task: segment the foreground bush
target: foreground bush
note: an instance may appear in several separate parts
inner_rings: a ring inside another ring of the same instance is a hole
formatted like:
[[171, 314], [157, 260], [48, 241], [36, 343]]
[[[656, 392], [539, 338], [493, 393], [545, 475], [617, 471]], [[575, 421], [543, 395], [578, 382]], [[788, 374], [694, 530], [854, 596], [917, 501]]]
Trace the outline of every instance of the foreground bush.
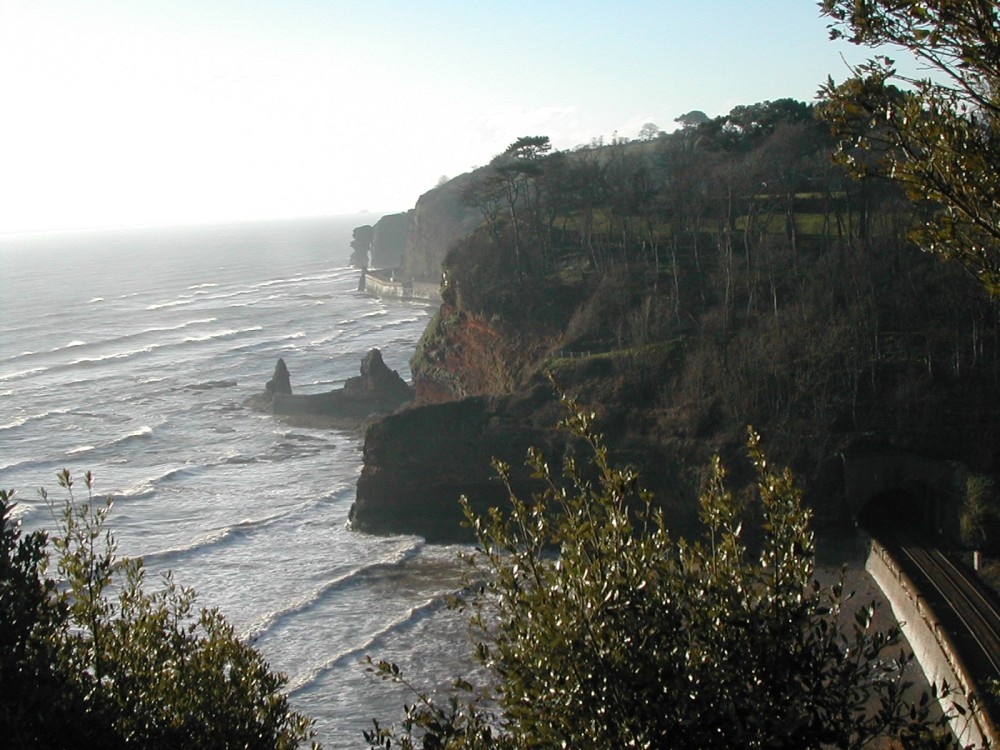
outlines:
[[[528, 503], [512, 496], [513, 514], [472, 518], [481, 549], [473, 561], [488, 584], [472, 603], [473, 621], [481, 637], [476, 654], [493, 681], [488, 692], [462, 682], [445, 705], [421, 693], [399, 728], [376, 726], [366, 737], [372, 747], [479, 748], [776, 748], [861, 748], [880, 738], [893, 738], [910, 747], [951, 747], [944, 718], [931, 718], [929, 695], [911, 704], [902, 670], [911, 657], [900, 650], [900, 630], [877, 631], [869, 605], [847, 619], [842, 584], [825, 589], [814, 581], [814, 545], [808, 516], [790, 473], [772, 470], [752, 432], [747, 445], [757, 476], [755, 497], [745, 507], [725, 488], [723, 465], [715, 459], [701, 502], [705, 534], [697, 543], [674, 539], [632, 470], [613, 467], [590, 416], [571, 403], [566, 427], [590, 450], [587, 466], [567, 458], [559, 481], [540, 454], [528, 459], [546, 488]], [[763, 537], [751, 547], [744, 539], [743, 520], [752, 510]], [[382, 661], [370, 667], [387, 680], [406, 682], [396, 666]]]
[[[59, 529], [52, 540], [53, 556], [44, 532], [23, 535], [12, 517], [13, 491], [0, 491], [0, 690], [0, 736], [10, 748], [294, 748], [312, 738], [311, 721], [290, 709], [282, 690], [286, 677], [272, 672], [260, 654], [239, 638], [217, 609], [197, 609], [194, 591], [179, 587], [168, 574], [159, 589], [148, 593], [142, 561], [117, 557], [115, 539], [105, 525], [112, 502], [94, 502], [91, 477], [86, 475], [87, 500], [78, 502], [73, 493], [73, 478], [65, 471], [58, 477], [68, 496], [58, 515]], [[54, 559], [58, 583], [49, 576], [49, 566]]]

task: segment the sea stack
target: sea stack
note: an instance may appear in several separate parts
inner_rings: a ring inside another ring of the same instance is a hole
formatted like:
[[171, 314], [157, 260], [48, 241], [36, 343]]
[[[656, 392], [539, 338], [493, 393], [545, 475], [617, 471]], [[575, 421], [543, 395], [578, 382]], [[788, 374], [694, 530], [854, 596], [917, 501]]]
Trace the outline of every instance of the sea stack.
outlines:
[[273, 376], [266, 384], [266, 392], [272, 397], [277, 394], [286, 395], [292, 394], [289, 371], [283, 359], [279, 358], [276, 364]]

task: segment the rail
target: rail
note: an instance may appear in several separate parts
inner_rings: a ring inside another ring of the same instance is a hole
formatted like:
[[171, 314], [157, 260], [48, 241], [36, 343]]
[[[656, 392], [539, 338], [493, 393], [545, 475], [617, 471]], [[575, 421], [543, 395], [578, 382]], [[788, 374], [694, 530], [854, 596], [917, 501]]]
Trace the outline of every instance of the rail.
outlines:
[[[895, 568], [893, 576], [908, 594], [913, 606], [905, 617], [922, 621], [932, 636], [929, 640], [919, 635], [919, 628], [911, 633], [921, 640], [921, 663], [931, 681], [943, 679], [950, 673], [957, 678], [957, 684], [948, 676], [949, 685], [960, 688], [967, 698], [974, 697], [978, 710], [963, 718], [971, 724], [953, 726], [967, 740], [966, 730], [975, 724], [975, 733], [991, 746], [1000, 746], [995, 720], [1000, 702], [991, 691], [992, 682], [1000, 678], [1000, 615], [995, 598], [943, 551], [925, 540], [901, 532], [882, 528], [875, 534], [875, 550]], [[939, 652], [927, 651], [935, 640]], [[929, 669], [939, 675], [932, 679]]]
[[[987, 595], [945, 554], [939, 548], [929, 547], [905, 536], [898, 539], [901, 551], [940, 597], [960, 627], [951, 634], [962, 659], [974, 680], [983, 688], [991, 681], [1000, 679], [1000, 613]], [[942, 610], [938, 616], [946, 616]]]

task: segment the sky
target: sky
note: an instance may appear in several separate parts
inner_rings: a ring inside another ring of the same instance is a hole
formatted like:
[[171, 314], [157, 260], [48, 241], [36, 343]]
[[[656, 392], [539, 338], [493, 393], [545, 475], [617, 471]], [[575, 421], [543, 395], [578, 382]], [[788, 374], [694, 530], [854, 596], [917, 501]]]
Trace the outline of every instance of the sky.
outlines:
[[841, 81], [869, 52], [830, 40], [815, 0], [454, 0], [0, 0], [0, 234], [63, 229], [169, 225], [407, 210], [440, 180], [482, 165], [522, 135], [548, 135], [556, 149], [571, 149], [600, 137], [636, 137], [645, 122], [673, 131], [675, 118], [696, 108], [717, 117], [737, 105], [788, 97], [811, 102], [828, 74]]

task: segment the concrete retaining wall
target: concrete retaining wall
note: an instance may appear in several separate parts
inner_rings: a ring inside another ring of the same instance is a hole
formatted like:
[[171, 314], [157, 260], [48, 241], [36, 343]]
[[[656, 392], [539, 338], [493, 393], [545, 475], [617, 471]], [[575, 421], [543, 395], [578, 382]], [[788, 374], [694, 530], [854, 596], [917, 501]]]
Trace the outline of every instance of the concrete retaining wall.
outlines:
[[375, 273], [369, 272], [364, 274], [362, 287], [365, 292], [372, 296], [383, 298], [393, 298], [434, 302], [440, 302], [440, 290], [439, 285], [431, 283], [410, 281], [398, 281], [391, 277], [387, 279]]
[[948, 635], [941, 626], [933, 610], [888, 552], [874, 541], [865, 567], [884, 593], [928, 681], [939, 688], [945, 683], [958, 689], [958, 693], [939, 700], [942, 710], [954, 715], [951, 721], [952, 729], [963, 745], [999, 747], [998, 734], [990, 718], [981, 712], [966, 711], [965, 715], [957, 715], [952, 706], [956, 702], [968, 708], [965, 697], [970, 691], [971, 682]]

